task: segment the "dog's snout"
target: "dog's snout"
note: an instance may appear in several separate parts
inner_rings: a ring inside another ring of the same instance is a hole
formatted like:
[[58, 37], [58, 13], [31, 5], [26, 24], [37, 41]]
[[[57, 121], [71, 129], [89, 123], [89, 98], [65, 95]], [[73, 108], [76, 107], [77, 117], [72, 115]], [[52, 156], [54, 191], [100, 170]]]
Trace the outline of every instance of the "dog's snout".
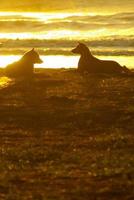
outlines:
[[72, 49], [71, 51], [72, 53], [76, 53], [76, 49]]
[[39, 63], [43, 63], [43, 59], [42, 61], [39, 57]]
[[43, 63], [43, 60], [40, 58], [39, 58], [35, 60], [35, 63], [39, 63], [39, 64]]

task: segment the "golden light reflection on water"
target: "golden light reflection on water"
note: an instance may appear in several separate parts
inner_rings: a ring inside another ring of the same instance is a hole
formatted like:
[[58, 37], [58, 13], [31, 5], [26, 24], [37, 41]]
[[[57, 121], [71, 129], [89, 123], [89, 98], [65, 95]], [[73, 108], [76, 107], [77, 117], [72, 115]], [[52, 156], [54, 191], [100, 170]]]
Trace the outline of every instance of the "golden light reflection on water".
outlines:
[[[98, 12], [50, 12], [52, 13], [48, 12], [43, 13], [45, 12], [14, 12], [10, 11], [8, 12], [4, 11], [6, 12], [2, 11], [4, 12], [0, 12], [0, 16], [10, 16], [21, 15], [21, 16], [34, 18], [41, 19], [48, 19], [57, 18], [61, 19], [69, 16], [81, 16], [81, 15], [85, 16], [87, 15], [94, 16], [98, 14]], [[112, 14], [108, 12], [107, 12], [103, 12], [103, 15]]]
[[[74, 40], [89, 39], [96, 38], [108, 36], [114, 36], [116, 31], [117, 30], [109, 30], [105, 28], [100, 28], [100, 29], [89, 31], [82, 31], [64, 30], [55, 30], [39, 32], [32, 32], [14, 33], [0, 33], [0, 39], [4, 39], [2, 38], [9, 39], [32, 39], [30, 38], [35, 39], [76, 39]], [[134, 33], [134, 28], [132, 28], [128, 30], [122, 30], [118, 31], [118, 35], [119, 34], [123, 36], [129, 36], [133, 31]]]
[[[40, 68], [65, 68], [74, 67], [76, 62], [78, 62], [79, 56], [72, 56], [56, 55], [50, 55], [48, 56], [40, 56], [43, 61], [43, 63], [41, 64], [35, 64], [35, 67]], [[1, 60], [0, 64], [0, 68], [5, 68], [7, 65], [20, 59], [23, 56], [15, 55], [5, 55], [3, 56], [4, 55], [0, 56], [0, 60]]]
[[[43, 61], [43, 63], [41, 64], [35, 64], [35, 68], [72, 68], [77, 67], [79, 58], [79, 56], [73, 56], [55, 55], [45, 55], [47, 56], [40, 55], [40, 56]], [[132, 56], [97, 56], [98, 58], [103, 59], [110, 60], [114, 60], [118, 62], [122, 65], [125, 65], [130, 68], [134, 68], [134, 57]], [[3, 68], [7, 65], [20, 59], [22, 57], [18, 55], [7, 56], [9, 55], [3, 55], [5, 56], [0, 56], [0, 67]]]
[[[90, 25], [88, 30], [84, 31], [82, 29], [78, 31], [78, 29], [76, 30], [71, 29], [72, 27], [66, 29], [65, 27], [54, 27], [50, 30], [44, 30], [32, 32], [30, 29], [22, 32], [13, 32], [14, 30], [9, 31], [11, 32], [1, 32], [0, 35], [0, 40], [1, 38], [12, 39], [18, 39], [16, 38], [23, 39], [32, 39], [30, 38], [37, 39], [77, 39], [75, 40], [100, 37], [109, 36], [115, 35], [117, 33], [117, 29], [113, 26], [114, 27], [108, 28], [103, 26], [101, 27], [97, 27], [97, 25], [95, 29], [90, 29]], [[40, 13], [34, 12], [36, 13], [24, 12], [0, 12], [0, 16], [7, 17], [7, 16], [11, 16], [11, 21], [16, 21], [16, 22], [28, 20], [30, 24], [30, 22], [34, 21], [35, 22], [39, 21], [39, 22], [47, 24], [55, 22], [57, 19], [57, 22], [68, 17], [73, 17], [83, 16], [81, 17], [88, 16], [95, 16], [99, 14], [97, 13], [90, 13], [86, 12], [76, 13], [44, 13]], [[134, 31], [134, 27], [130, 27], [127, 29], [118, 29], [118, 35], [127, 36], [131, 35]], [[105, 16], [107, 13], [101, 13], [103, 14], [99, 15]], [[10, 19], [3, 18], [3, 19], [8, 21]], [[109, 14], [109, 15], [112, 13], [108, 13]]]
[[7, 39], [19, 39], [17, 38], [22, 39], [29, 39], [34, 38], [32, 39], [37, 38], [33, 36], [37, 34], [27, 32], [23, 33], [0, 33], [0, 39], [4, 39], [2, 38]]
[[18, 58], [19, 60], [21, 56], [15, 55], [1, 55], [0, 58], [0, 68], [4, 68], [5, 67], [9, 64], [18, 60]]

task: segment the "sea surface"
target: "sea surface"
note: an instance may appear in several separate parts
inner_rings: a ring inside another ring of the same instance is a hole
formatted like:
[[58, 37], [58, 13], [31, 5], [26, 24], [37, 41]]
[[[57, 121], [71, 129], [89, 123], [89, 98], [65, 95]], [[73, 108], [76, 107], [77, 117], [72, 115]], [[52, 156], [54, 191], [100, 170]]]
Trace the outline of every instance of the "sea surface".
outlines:
[[125, 65], [130, 68], [134, 68], [134, 12], [125, 12], [97, 13], [87, 12], [59, 12], [55, 13], [37, 12], [0, 12], [0, 67], [4, 67], [8, 64], [17, 60], [26, 52], [34, 48], [37, 50], [44, 62], [40, 65], [36, 65], [35, 67], [53, 68], [68, 68], [77, 67], [77, 63], [80, 55], [75, 55], [71, 53], [71, 49], [75, 47], [78, 42], [83, 42], [87, 44], [93, 54], [97, 57], [101, 59], [106, 59], [110, 60], [113, 59], [117, 61], [122, 65]]

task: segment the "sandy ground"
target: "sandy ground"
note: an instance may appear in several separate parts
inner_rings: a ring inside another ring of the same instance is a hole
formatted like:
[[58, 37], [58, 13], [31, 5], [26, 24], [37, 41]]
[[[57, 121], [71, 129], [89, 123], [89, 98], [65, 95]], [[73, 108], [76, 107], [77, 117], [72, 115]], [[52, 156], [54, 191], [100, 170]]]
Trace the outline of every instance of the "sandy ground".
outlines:
[[37, 70], [35, 76], [32, 80], [8, 79], [5, 77], [1, 76], [0, 81], [0, 199], [3, 200], [117, 200], [134, 200], [134, 150], [133, 146], [134, 142], [134, 77], [102, 75], [80, 75], [72, 70], [43, 70]]

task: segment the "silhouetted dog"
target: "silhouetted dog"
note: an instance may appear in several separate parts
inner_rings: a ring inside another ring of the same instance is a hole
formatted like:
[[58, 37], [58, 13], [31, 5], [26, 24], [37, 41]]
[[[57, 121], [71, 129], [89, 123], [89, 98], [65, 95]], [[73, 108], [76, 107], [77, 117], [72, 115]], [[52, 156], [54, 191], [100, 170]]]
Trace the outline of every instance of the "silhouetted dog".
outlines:
[[117, 73], [115, 74], [124, 73], [129, 73], [130, 71], [127, 67], [123, 66], [123, 67], [118, 63], [114, 61], [108, 60], [101, 60], [93, 56], [88, 48], [85, 44], [81, 43], [79, 43], [77, 47], [72, 50], [73, 53], [77, 53], [81, 55], [78, 65], [78, 71], [81, 72], [98, 73]]
[[9, 76], [18, 77], [16, 76], [28, 77], [32, 76], [34, 72], [34, 64], [37, 63], [41, 63], [43, 62], [40, 58], [38, 53], [33, 49], [30, 51], [26, 52], [20, 60], [11, 64], [7, 65], [7, 67], [5, 69], [6, 74]]

